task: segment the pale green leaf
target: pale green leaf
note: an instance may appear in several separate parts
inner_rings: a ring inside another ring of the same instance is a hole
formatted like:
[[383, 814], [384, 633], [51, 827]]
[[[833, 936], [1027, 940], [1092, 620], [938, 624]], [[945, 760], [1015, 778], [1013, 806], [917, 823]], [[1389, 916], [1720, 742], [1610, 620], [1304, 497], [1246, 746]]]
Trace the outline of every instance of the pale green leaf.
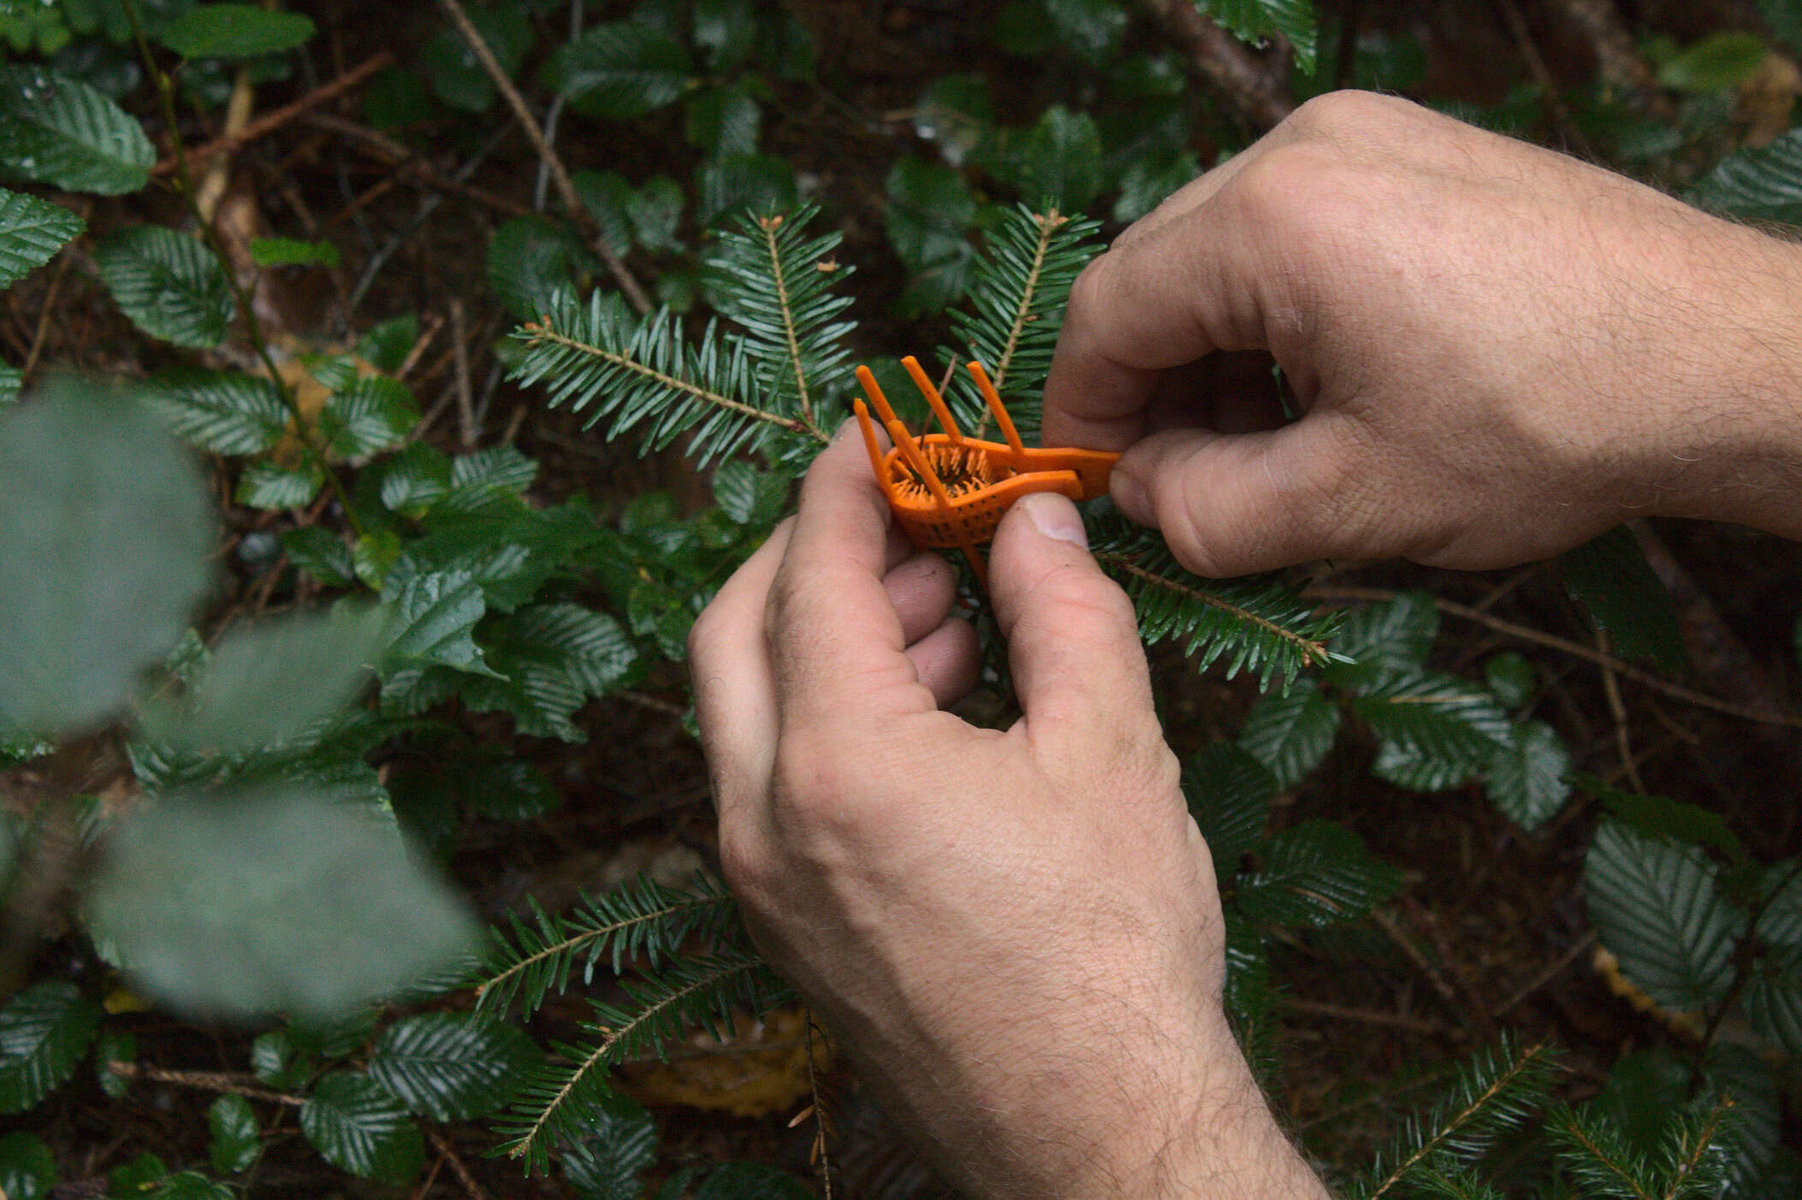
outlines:
[[137, 191], [147, 185], [156, 153], [138, 122], [102, 91], [34, 65], [0, 64], [0, 169], [25, 179], [48, 183], [66, 190], [114, 195]]
[[326, 1076], [315, 1085], [298, 1115], [302, 1133], [327, 1161], [355, 1175], [391, 1184], [406, 1184], [416, 1177], [424, 1163], [423, 1137], [419, 1127], [404, 1107], [366, 1074], [340, 1071]]
[[135, 809], [116, 831], [88, 898], [89, 925], [114, 945], [141, 989], [180, 1009], [198, 1013], [246, 1015], [284, 1010], [328, 1018], [392, 994], [470, 950], [476, 930], [462, 901], [408, 852], [390, 820], [377, 812], [295, 793], [269, 793], [207, 798], [165, 797]]
[[1762, 63], [1770, 50], [1762, 37], [1742, 31], [1723, 30], [1710, 34], [1658, 65], [1656, 82], [1663, 87], [1691, 93], [1713, 92], [1735, 87], [1747, 81]]
[[236, 311], [233, 294], [221, 263], [213, 251], [195, 239], [160, 226], [141, 226], [120, 230], [102, 239], [95, 252], [96, 269], [121, 310], [145, 333], [179, 346], [207, 349], [217, 346], [224, 338]]
[[1269, 693], [1250, 710], [1237, 742], [1269, 770], [1281, 789], [1292, 788], [1327, 755], [1336, 737], [1340, 719], [1340, 710], [1320, 693], [1318, 686], [1310, 683], [1294, 686], [1286, 693]]
[[1490, 761], [1486, 784], [1487, 795], [1499, 810], [1524, 829], [1535, 830], [1561, 810], [1570, 793], [1571, 758], [1568, 750], [1552, 726], [1534, 720], [1517, 726], [1512, 744], [1498, 750]]
[[47, 980], [15, 993], [0, 1010], [0, 1113], [19, 1113], [31, 1108], [72, 1076], [95, 1037], [100, 1013], [99, 1006], [81, 994], [72, 983]]
[[160, 659], [181, 635], [206, 587], [214, 531], [203, 486], [183, 454], [154, 418], [123, 397], [66, 381], [40, 395], [36, 403], [0, 413], [0, 727], [72, 733], [108, 715], [126, 701], [139, 671]]
[[311, 503], [324, 482], [323, 471], [311, 461], [288, 467], [269, 459], [260, 459], [249, 464], [242, 473], [234, 493], [234, 502], [248, 507], [276, 510], [299, 508]]
[[248, 249], [254, 263], [260, 267], [312, 266], [337, 267], [341, 260], [340, 252], [334, 243], [322, 240], [310, 241], [285, 237], [251, 238]]
[[234, 372], [209, 371], [185, 367], [170, 369], [153, 376], [140, 392], [149, 407], [163, 416], [177, 435], [205, 450], [218, 454], [243, 455], [258, 453], [274, 445], [287, 427], [288, 415], [277, 386], [268, 379]]
[[185, 58], [244, 58], [296, 49], [311, 39], [315, 31], [313, 20], [302, 14], [268, 9], [245, 3], [215, 3], [198, 5], [183, 13], [161, 29], [158, 40]]
[[379, 375], [361, 377], [333, 395], [320, 415], [319, 428], [332, 452], [346, 458], [362, 458], [400, 445], [418, 422], [420, 414], [410, 391], [399, 380]]
[[32, 270], [47, 263], [61, 248], [85, 229], [85, 223], [79, 216], [60, 206], [34, 197], [0, 188], [0, 288], [9, 286]]
[[368, 1065], [370, 1076], [410, 1109], [441, 1123], [487, 1116], [509, 1102], [528, 1073], [538, 1068], [543, 1058], [536, 1045], [519, 1030], [492, 1016], [462, 1013], [433, 1012], [407, 1018], [387, 1028], [371, 1049]]
[[168, 704], [149, 711], [147, 721], [158, 740], [179, 747], [241, 753], [271, 747], [297, 737], [349, 704], [366, 680], [383, 641], [385, 616], [378, 609], [340, 610], [296, 614], [232, 630], [213, 652], [212, 659], [191, 686], [185, 707]]

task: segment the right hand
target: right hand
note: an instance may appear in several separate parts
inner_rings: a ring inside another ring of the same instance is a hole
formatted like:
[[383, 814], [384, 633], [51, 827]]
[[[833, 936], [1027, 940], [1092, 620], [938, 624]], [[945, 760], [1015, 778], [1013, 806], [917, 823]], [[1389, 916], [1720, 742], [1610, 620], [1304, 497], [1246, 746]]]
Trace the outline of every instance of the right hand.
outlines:
[[[1450, 568], [1490, 568], [1553, 555], [1636, 515], [1682, 515], [1741, 521], [1791, 536], [1802, 535], [1802, 248], [1710, 216], [1617, 174], [1463, 124], [1402, 100], [1339, 92], [1312, 100], [1253, 147], [1189, 184], [1126, 232], [1077, 279], [1045, 392], [1044, 441], [1126, 451], [1113, 476], [1113, 499], [1130, 518], [1159, 527], [1179, 560], [1202, 575], [1229, 576], [1320, 558], [1402, 557]], [[1303, 416], [1283, 424], [1267, 369], [1270, 357], [1281, 367]]]

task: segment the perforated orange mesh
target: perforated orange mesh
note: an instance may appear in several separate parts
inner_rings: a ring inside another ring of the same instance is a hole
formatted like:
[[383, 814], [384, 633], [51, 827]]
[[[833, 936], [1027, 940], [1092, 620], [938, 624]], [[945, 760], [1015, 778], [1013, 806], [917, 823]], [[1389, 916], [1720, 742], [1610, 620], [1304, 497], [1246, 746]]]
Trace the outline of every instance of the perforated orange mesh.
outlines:
[[[1056, 492], [1078, 501], [1104, 495], [1117, 454], [1075, 448], [1026, 448], [980, 362], [968, 363], [969, 371], [1005, 439], [1005, 444], [964, 437], [946, 404], [913, 356], [901, 360], [944, 432], [913, 437], [899, 421], [870, 371], [861, 365], [855, 372], [869, 403], [859, 399], [854, 405], [875, 474], [901, 527], [915, 547], [963, 550], [982, 580], [986, 570], [977, 548], [991, 539], [1004, 513], [1017, 499], [1032, 492]], [[885, 453], [880, 448], [868, 407], [874, 407], [894, 445]]]

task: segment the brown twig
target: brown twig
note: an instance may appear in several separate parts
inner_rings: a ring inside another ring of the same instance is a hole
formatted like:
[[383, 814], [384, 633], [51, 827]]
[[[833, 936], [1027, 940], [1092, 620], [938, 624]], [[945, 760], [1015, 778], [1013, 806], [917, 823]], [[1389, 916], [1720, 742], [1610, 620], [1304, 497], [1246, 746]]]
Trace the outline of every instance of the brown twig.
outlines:
[[436, 1151], [450, 1167], [469, 1200], [488, 1200], [488, 1195], [474, 1178], [448, 1141], [439, 1130], [427, 1125], [425, 1129], [426, 1136]]
[[1445, 1024], [1409, 1015], [1369, 1009], [1354, 1008], [1290, 996], [1283, 996], [1278, 999], [1279, 1006], [1287, 1010], [1363, 1024], [1397, 1028], [1429, 1035], [1444, 1035], [1454, 1032]]
[[305, 1098], [257, 1086], [256, 1076], [221, 1072], [180, 1071], [123, 1061], [113, 1061], [106, 1064], [106, 1069], [113, 1075], [128, 1079], [143, 1079], [175, 1086], [235, 1095], [282, 1104], [291, 1107], [299, 1107], [305, 1104]]
[[[1623, 678], [1689, 704], [1749, 721], [1802, 729], [1802, 715], [1756, 708], [1714, 697], [1665, 680], [1640, 668], [1581, 643], [1498, 618], [1463, 604], [1435, 597], [1431, 601], [1441, 613], [1478, 623], [1515, 639], [1552, 649], [1614, 671]], [[1314, 585], [1303, 590], [1307, 598], [1331, 602], [1383, 602], [1397, 599], [1403, 593], [1381, 588], [1344, 585]]]
[[[47, 335], [54, 313], [57, 296], [73, 258], [71, 254], [63, 253], [58, 256], [58, 261], [48, 285], [30, 347], [21, 371], [21, 380], [29, 380], [35, 369], [47, 340]], [[92, 201], [84, 198], [79, 215], [85, 224], [92, 206]]]
[[1274, 127], [1293, 111], [1294, 105], [1276, 72], [1272, 71], [1243, 43], [1213, 20], [1203, 15], [1191, 0], [1140, 0], [1142, 7], [1161, 23], [1184, 49], [1195, 71], [1222, 95], [1246, 122], [1261, 132]]
[[[1633, 753], [1629, 719], [1621, 694], [1615, 669], [1606, 666], [1601, 669], [1604, 696], [1614, 725], [1616, 748], [1621, 761], [1623, 775], [1636, 793], [1645, 794], [1646, 790]], [[1610, 648], [1606, 631], [1597, 630], [1597, 648], [1606, 654]]]
[[461, 299], [453, 297], [449, 304], [454, 372], [453, 384], [457, 405], [460, 446], [466, 451], [473, 447], [477, 434], [471, 386], [465, 311]]
[[589, 235], [592, 246], [636, 311], [643, 315], [652, 309], [649, 298], [582, 203], [569, 173], [515, 86], [465, 12], [459, 0], [438, 1], [497, 88], [548, 170], [571, 219]]
[[1547, 67], [1516, 0], [1501, 0], [1499, 7], [1505, 23], [1529, 72], [1543, 90], [1544, 98], [1559, 132], [1568, 149], [1587, 159], [1593, 156], [1587, 139], [1575, 123], [1556, 80]]
[[[223, 135], [188, 152], [189, 160], [197, 163], [218, 154], [228, 153], [273, 131], [311, 109], [327, 102], [360, 84], [376, 72], [394, 63], [395, 57], [392, 51], [382, 50], [343, 75], [314, 89], [298, 99], [246, 124], [236, 132]], [[154, 175], [163, 176], [176, 172], [181, 156], [179, 151], [158, 162], [153, 169]]]
[[1552, 964], [1540, 972], [1533, 980], [1495, 1007], [1491, 1013], [1492, 1018], [1498, 1020], [1552, 981], [1572, 963], [1591, 948], [1597, 940], [1597, 935], [1591, 931], [1578, 940]]

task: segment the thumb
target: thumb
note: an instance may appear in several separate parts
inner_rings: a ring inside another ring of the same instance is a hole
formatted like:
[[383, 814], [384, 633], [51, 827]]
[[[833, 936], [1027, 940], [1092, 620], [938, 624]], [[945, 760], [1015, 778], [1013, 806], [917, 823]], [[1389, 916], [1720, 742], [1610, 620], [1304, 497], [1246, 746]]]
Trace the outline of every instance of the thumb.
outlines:
[[1089, 738], [1126, 741], [1157, 729], [1148, 671], [1134, 611], [1123, 589], [1104, 574], [1089, 552], [1080, 514], [1068, 499], [1048, 492], [1026, 496], [1012, 507], [995, 534], [989, 569], [989, 591], [1000, 631], [1007, 642], [1014, 685], [1030, 730], [1068, 723], [1081, 726]]
[[1280, 568], [1324, 556], [1363, 556], [1345, 488], [1365, 474], [1348, 466], [1352, 458], [1329, 417], [1322, 413], [1272, 431], [1228, 435], [1201, 428], [1172, 429], [1145, 438], [1125, 452], [1111, 477], [1111, 494], [1118, 507], [1132, 520], [1158, 528], [1175, 557], [1190, 570], [1207, 577], [1224, 578]]

